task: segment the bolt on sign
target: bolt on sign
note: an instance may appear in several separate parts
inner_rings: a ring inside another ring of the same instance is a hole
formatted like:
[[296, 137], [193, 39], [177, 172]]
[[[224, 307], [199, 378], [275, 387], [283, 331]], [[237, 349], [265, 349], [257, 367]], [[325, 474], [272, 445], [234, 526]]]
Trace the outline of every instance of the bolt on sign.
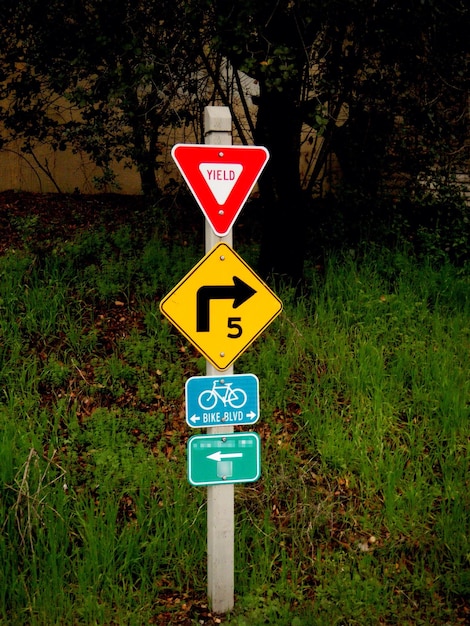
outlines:
[[226, 370], [268, 326], [282, 311], [282, 302], [229, 245], [220, 242], [188, 273], [160, 303], [161, 312], [196, 348], [200, 353], [220, 371]]

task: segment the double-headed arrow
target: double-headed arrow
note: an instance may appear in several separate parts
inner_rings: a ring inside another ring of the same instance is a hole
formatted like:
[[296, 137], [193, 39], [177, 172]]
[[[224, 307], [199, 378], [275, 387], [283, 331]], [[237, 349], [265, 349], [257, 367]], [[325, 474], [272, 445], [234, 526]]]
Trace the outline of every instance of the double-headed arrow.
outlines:
[[[201, 416], [195, 413], [190, 417], [189, 416], [189, 420], [192, 424], [196, 424], [201, 421]], [[257, 415], [254, 411], [249, 411], [251, 412], [246, 413], [246, 417], [250, 420], [256, 419]]]
[[255, 294], [256, 290], [236, 276], [233, 276], [233, 285], [223, 285], [203, 286], [198, 289], [197, 294], [197, 309], [196, 328], [197, 332], [209, 332], [210, 325], [209, 320], [210, 301], [214, 299], [233, 299], [233, 309], [237, 308]]

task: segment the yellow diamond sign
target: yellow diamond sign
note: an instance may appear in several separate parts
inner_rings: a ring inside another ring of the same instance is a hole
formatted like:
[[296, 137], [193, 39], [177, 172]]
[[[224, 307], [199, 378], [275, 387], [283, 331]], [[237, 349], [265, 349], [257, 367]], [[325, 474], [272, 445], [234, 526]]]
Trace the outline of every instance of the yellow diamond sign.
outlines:
[[216, 368], [222, 371], [228, 368], [267, 327], [282, 310], [282, 302], [230, 246], [224, 243], [219, 243], [186, 275], [160, 303], [161, 312]]

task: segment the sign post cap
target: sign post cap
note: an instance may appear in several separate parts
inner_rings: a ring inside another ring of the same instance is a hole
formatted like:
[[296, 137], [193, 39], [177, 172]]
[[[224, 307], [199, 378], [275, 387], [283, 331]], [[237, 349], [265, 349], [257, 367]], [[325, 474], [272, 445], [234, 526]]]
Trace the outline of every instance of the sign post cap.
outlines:
[[204, 110], [204, 124], [205, 134], [213, 132], [231, 132], [232, 128], [232, 119], [229, 108], [224, 106], [207, 106]]

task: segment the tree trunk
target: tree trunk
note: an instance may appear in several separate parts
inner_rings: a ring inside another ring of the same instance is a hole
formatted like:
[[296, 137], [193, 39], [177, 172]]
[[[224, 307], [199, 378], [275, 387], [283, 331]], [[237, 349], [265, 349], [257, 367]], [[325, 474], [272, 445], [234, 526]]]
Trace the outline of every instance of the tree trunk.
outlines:
[[[160, 124], [161, 120], [155, 111], [147, 111], [146, 103], [142, 104], [139, 99], [136, 89], [132, 86], [127, 90], [128, 116], [132, 130], [133, 141], [132, 158], [137, 165], [141, 182], [142, 193], [147, 197], [156, 196], [159, 191], [155, 172], [157, 155], [158, 151], [157, 146]], [[128, 70], [129, 77], [128, 80], [130, 85], [132, 85], [132, 75], [131, 70]], [[145, 124], [145, 117], [151, 122]]]
[[158, 195], [159, 191], [156, 178], [155, 169], [155, 161], [150, 156], [146, 161], [140, 164], [139, 169], [139, 173], [141, 182], [141, 186], [143, 195], [148, 196], [146, 197]]
[[137, 163], [141, 182], [142, 193], [146, 196], [153, 196], [158, 194], [158, 188], [155, 170], [156, 162], [156, 139], [157, 133], [151, 135], [149, 143], [151, 147], [147, 147], [144, 129], [138, 123], [133, 126], [134, 146], [134, 159]]
[[261, 82], [255, 141], [256, 145], [265, 145], [271, 154], [268, 164], [259, 181], [259, 186], [262, 211], [262, 231], [259, 270], [264, 277], [272, 276], [289, 280], [289, 282], [298, 283], [302, 277], [306, 242], [306, 203], [301, 189], [299, 172], [301, 120], [299, 101], [300, 84], [294, 82], [280, 91], [273, 89], [269, 90]]

